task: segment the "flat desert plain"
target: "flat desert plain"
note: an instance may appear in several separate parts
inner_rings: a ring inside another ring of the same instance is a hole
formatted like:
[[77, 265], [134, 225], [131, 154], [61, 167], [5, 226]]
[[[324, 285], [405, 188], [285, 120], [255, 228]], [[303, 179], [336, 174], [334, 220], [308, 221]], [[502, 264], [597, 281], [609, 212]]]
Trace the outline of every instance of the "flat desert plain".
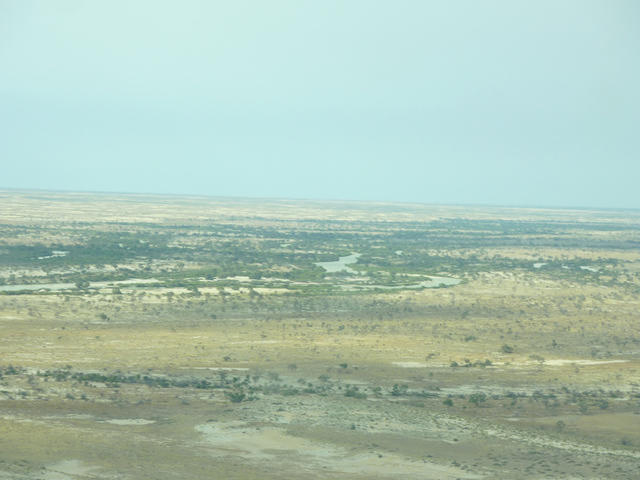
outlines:
[[640, 470], [640, 211], [489, 208], [455, 206], [6, 191], [0, 193], [0, 479], [203, 479], [638, 479]]

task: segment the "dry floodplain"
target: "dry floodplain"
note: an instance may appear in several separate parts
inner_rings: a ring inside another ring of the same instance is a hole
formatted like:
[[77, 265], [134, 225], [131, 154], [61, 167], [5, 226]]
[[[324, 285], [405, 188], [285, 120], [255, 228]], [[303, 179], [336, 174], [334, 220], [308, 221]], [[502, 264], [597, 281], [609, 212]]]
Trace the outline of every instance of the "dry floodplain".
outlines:
[[216, 198], [3, 191], [0, 200], [0, 479], [355, 479], [638, 479], [640, 462], [640, 211], [453, 207], [403, 204], [271, 201]]

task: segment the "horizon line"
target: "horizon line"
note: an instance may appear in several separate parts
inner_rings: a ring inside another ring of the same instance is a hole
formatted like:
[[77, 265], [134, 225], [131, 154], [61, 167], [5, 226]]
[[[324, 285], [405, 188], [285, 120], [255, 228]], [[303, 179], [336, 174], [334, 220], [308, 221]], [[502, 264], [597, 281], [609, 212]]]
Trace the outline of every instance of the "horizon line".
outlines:
[[226, 195], [218, 195], [197, 193], [153, 192], [132, 191], [80, 190], [40, 188], [5, 187], [0, 185], [0, 192], [43, 193], [63, 194], [106, 195], [148, 196], [223, 199], [229, 200], [284, 201], [312, 202], [395, 205], [405, 205], [422, 206], [488, 208], [513, 209], [558, 210], [597, 211], [630, 211], [640, 213], [640, 207], [614, 207], [588, 206], [534, 205], [530, 204], [510, 205], [494, 203], [455, 203], [391, 200], [319, 198], [260, 196]]

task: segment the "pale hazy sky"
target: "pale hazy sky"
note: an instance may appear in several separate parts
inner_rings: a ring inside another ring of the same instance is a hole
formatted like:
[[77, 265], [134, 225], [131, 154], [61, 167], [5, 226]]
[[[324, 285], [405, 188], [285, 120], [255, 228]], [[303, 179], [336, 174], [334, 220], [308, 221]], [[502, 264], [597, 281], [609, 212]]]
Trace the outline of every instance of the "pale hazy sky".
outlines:
[[336, 0], [168, 1], [148, 0], [0, 0], [0, 187], [95, 191], [178, 193], [236, 196], [409, 201], [435, 203], [625, 207], [640, 208], [640, 1], [538, 0], [518, 1]]

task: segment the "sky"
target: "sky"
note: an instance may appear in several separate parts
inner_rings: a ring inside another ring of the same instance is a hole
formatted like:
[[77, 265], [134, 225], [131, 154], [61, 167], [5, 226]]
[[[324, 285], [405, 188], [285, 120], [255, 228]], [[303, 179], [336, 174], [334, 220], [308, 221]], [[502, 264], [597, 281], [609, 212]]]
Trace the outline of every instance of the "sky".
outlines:
[[235, 0], [231, 1], [161, 0], [0, 0], [0, 188], [188, 194], [227, 196], [533, 206], [640, 208], [640, 2], [633, 0], [442, 0]]

